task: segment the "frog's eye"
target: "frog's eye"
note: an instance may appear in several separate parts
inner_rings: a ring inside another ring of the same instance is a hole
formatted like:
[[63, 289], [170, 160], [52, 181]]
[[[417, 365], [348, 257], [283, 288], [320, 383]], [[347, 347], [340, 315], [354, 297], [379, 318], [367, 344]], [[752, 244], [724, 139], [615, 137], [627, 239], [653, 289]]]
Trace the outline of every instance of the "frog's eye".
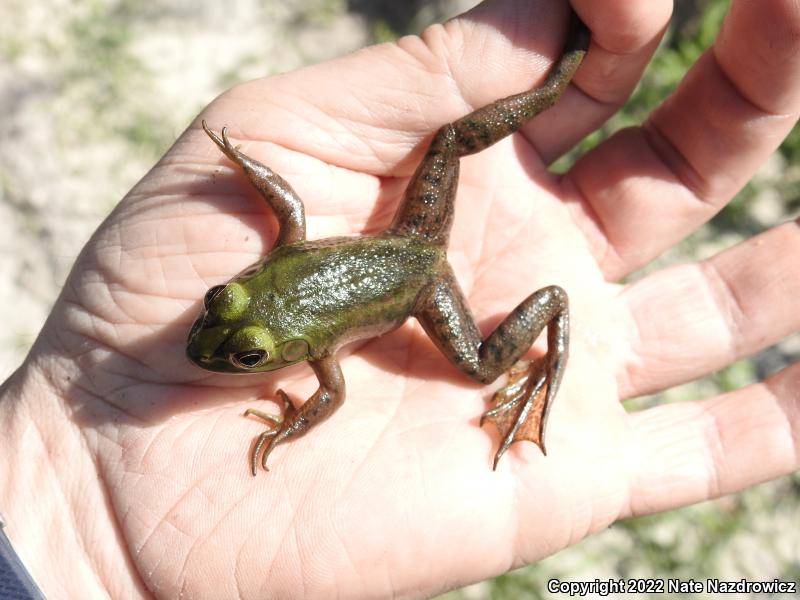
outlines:
[[254, 368], [262, 364], [268, 357], [268, 353], [262, 349], [253, 349], [233, 354], [231, 357], [232, 362], [237, 366], [248, 369]]
[[204, 297], [204, 306], [207, 310], [211, 302], [219, 293], [221, 291], [224, 289], [225, 285], [217, 285], [210, 288], [206, 293]]

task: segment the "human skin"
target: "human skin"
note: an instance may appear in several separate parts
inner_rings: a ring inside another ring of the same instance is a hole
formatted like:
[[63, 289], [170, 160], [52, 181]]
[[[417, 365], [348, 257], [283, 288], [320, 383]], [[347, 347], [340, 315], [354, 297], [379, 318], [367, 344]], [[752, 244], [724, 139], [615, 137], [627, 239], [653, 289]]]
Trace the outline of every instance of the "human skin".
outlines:
[[215, 100], [114, 210], [86, 245], [29, 356], [0, 390], [0, 503], [12, 542], [41, 588], [51, 598], [202, 598], [427, 596], [535, 562], [623, 518], [662, 511], [727, 494], [794, 471], [800, 462], [800, 365], [791, 365], [765, 381], [721, 396], [626, 413], [619, 401], [693, 380], [768, 346], [800, 328], [800, 233], [797, 222], [784, 223], [704, 261], [654, 272], [629, 285], [615, 283], [689, 235], [727, 203], [789, 132], [800, 112], [800, 8], [790, 0], [735, 1], [718, 40], [642, 127], [624, 130], [583, 157], [564, 177], [554, 177], [545, 166], [614, 113], [633, 88], [667, 24], [672, 4], [661, 0], [572, 1], [593, 35], [589, 54], [560, 103], [515, 136], [464, 160], [449, 256], [484, 332], [533, 289], [555, 283], [569, 291], [572, 317], [570, 360], [548, 424], [548, 456], [530, 444], [515, 444], [492, 472], [497, 433], [476, 424], [490, 392], [456, 372], [412, 320], [399, 330], [342, 353], [349, 398], [336, 415], [303, 438], [275, 449], [268, 473], [250, 476], [246, 454], [263, 424], [241, 417], [245, 407], [278, 408], [269, 400], [280, 386], [296, 400], [307, 396], [315, 381], [306, 365], [255, 376], [218, 375], [197, 369], [184, 358], [186, 335], [205, 291], [261, 257], [276, 236], [275, 220], [246, 182], [200, 130], [200, 117], [216, 127], [225, 125], [242, 150], [286, 177], [306, 203], [309, 239], [384, 229], [434, 130], [477, 107], [537, 84], [561, 48], [569, 9], [559, 1], [491, 0], [445, 25], [311, 68], [237, 86]]

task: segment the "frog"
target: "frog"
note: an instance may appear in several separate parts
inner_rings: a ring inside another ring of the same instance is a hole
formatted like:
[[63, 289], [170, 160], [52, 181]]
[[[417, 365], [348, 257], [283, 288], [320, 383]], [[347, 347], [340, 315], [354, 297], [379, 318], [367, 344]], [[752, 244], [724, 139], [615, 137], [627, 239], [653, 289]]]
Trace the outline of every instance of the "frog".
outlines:
[[[447, 245], [453, 220], [461, 157], [486, 149], [556, 103], [569, 84], [588, 50], [591, 33], [573, 12], [564, 49], [541, 86], [496, 101], [438, 129], [407, 186], [389, 228], [376, 234], [307, 241], [304, 204], [287, 181], [268, 167], [245, 154], [229, 140], [225, 126], [218, 135], [203, 119], [203, 130], [224, 155], [241, 170], [278, 219], [279, 232], [268, 254], [223, 284], [209, 288], [188, 337], [186, 353], [191, 363], [212, 372], [246, 374], [269, 372], [307, 361], [320, 386], [298, 409], [281, 388], [276, 393], [285, 410], [280, 416], [249, 407], [243, 414], [263, 421], [268, 427], [256, 438], [249, 455], [250, 473], [256, 476], [259, 460], [264, 470], [275, 447], [303, 436], [334, 413], [345, 400], [345, 381], [336, 352], [346, 344], [383, 335], [401, 326], [408, 318], [416, 318], [426, 335], [458, 371], [485, 386], [507, 373], [508, 383], [494, 395], [494, 406], [483, 414], [479, 424], [491, 423], [500, 431], [501, 442], [494, 456], [493, 470], [513, 442], [531, 441], [546, 455], [544, 435], [547, 416], [563, 376], [569, 347], [569, 312], [567, 291], [555, 284], [533, 292], [506, 316], [486, 338], [481, 334], [447, 258]], [[546, 328], [548, 348], [543, 356], [528, 363], [521, 360]]]

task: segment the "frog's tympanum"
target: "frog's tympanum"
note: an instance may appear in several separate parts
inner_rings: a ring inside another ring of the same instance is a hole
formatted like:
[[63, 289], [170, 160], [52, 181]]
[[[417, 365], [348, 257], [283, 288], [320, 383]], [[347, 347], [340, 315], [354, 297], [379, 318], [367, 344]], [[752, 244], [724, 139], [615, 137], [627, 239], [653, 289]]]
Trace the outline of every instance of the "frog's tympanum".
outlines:
[[[508, 370], [510, 383], [495, 396], [497, 404], [481, 418], [495, 424], [503, 437], [493, 466], [514, 441], [531, 440], [544, 451], [543, 435], [546, 413], [557, 391], [567, 357], [569, 324], [567, 294], [555, 285], [534, 292], [518, 306], [483, 340], [446, 258], [459, 172], [459, 157], [481, 151], [506, 136], [555, 103], [574, 75], [588, 47], [589, 30], [574, 16], [566, 49], [545, 82], [539, 88], [497, 101], [439, 129], [408, 186], [390, 228], [378, 235], [306, 241], [304, 205], [287, 182], [268, 168], [242, 153], [228, 141], [224, 127], [220, 137], [203, 123], [205, 131], [227, 157], [239, 166], [279, 219], [280, 233], [270, 253], [225, 284], [212, 287], [204, 296], [202, 312], [189, 333], [187, 355], [203, 369], [228, 373], [261, 373], [307, 360], [319, 380], [319, 389], [296, 411], [283, 391], [277, 391], [286, 408], [283, 418], [249, 408], [245, 414], [259, 417], [271, 425], [258, 439], [251, 454], [251, 471], [255, 475], [259, 455], [266, 470], [267, 458], [275, 445], [299, 437], [331, 415], [345, 400], [345, 382], [335, 353], [344, 343], [377, 336], [399, 327], [410, 315], [416, 318], [440, 350], [463, 374], [486, 385]], [[546, 326], [548, 331], [546, 356], [530, 364], [518, 362]]]

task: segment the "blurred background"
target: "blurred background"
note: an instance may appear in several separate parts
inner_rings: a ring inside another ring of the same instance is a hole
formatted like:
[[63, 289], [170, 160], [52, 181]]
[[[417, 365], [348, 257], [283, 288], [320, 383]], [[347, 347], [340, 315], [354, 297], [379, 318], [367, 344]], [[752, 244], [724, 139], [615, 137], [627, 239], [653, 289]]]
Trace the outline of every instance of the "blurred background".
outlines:
[[[145, 3], [126, 0], [3, 0], [0, 16], [0, 314], [6, 315], [0, 334], [0, 382], [17, 367], [30, 347], [84, 242], [109, 211], [164, 152], [204, 105], [236, 82], [281, 72], [328, 59], [372, 43], [389, 41], [455, 15], [477, 2], [464, 0], [298, 0], [242, 0], [233, 4], [209, 0], [155, 0]], [[800, 476], [794, 475], [739, 494], [661, 515], [627, 520], [532, 567], [444, 595], [448, 599], [548, 598], [547, 581], [634, 578], [800, 580]], [[739, 196], [706, 226], [645, 270], [705, 258], [800, 212], [800, 131], [798, 127]], [[559, 161], [557, 168], [566, 168], [575, 156], [621, 127], [641, 122], [655, 105], [666, 96], [704, 49], [711, 44], [728, 5], [728, 0], [679, 1], [668, 35], [628, 106], [572, 154]], [[702, 380], [627, 404], [630, 411], [655, 403], [697, 399], [754, 382], [800, 358], [800, 333], [785, 342]]]

